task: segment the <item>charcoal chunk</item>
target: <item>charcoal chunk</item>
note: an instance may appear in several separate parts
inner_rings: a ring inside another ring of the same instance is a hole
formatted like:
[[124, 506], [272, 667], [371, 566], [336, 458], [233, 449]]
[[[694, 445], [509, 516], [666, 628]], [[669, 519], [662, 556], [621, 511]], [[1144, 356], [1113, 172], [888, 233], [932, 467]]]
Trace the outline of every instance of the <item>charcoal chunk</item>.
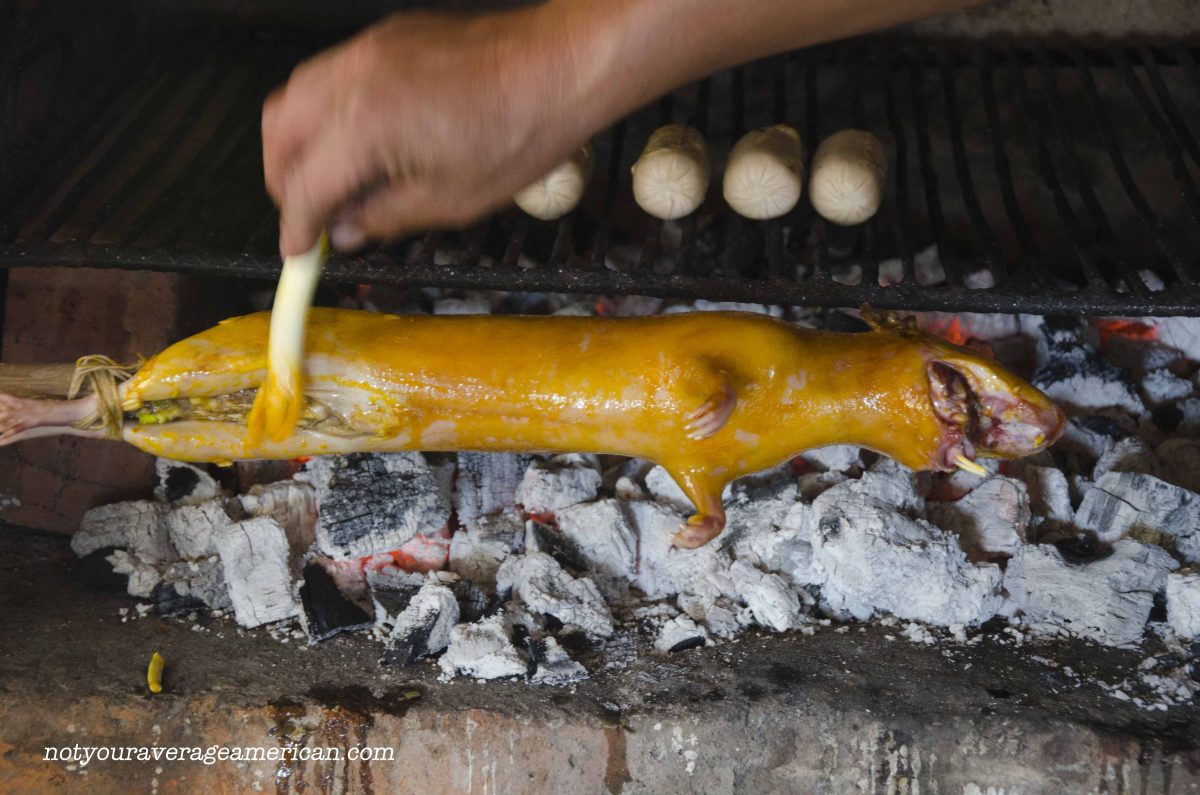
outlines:
[[325, 567], [318, 563], [310, 563], [304, 567], [302, 574], [303, 581], [299, 591], [308, 635], [313, 641], [320, 642], [332, 637], [341, 632], [362, 629], [372, 626], [375, 621], [361, 607], [343, 594]]

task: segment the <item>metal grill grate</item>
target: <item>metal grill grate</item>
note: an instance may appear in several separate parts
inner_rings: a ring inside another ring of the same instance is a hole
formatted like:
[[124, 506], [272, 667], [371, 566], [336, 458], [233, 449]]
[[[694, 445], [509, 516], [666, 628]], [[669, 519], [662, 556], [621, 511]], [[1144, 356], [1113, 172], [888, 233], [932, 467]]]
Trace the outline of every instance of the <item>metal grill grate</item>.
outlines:
[[[329, 263], [331, 281], [583, 293], [620, 293], [803, 305], [856, 306], [926, 310], [1151, 315], [1200, 314], [1200, 72], [1189, 48], [942, 49], [861, 39], [756, 63], [679, 90], [596, 137], [597, 170], [581, 208], [558, 223], [538, 222], [512, 209], [465, 231], [437, 233]], [[246, 36], [242, 41], [182, 39], [166, 47], [131, 49], [92, 75], [73, 72], [84, 101], [55, 115], [54, 125], [28, 147], [6, 152], [0, 196], [0, 266], [80, 265], [273, 278], [278, 270], [275, 213], [263, 193], [258, 133], [260, 99], [309, 48]], [[821, 137], [849, 125], [873, 130], [885, 143], [891, 163], [883, 209], [870, 223], [848, 230], [823, 223], [805, 200], [786, 218], [761, 223], [740, 219], [724, 205], [716, 178], [704, 208], [678, 223], [653, 222], [632, 204], [628, 170], [652, 129], [670, 120], [688, 121], [707, 135], [717, 168], [738, 136], [753, 127], [786, 120], [800, 130], [810, 154]], [[7, 61], [1, 85], [14, 108], [23, 74], [59, 45], [52, 40]]]

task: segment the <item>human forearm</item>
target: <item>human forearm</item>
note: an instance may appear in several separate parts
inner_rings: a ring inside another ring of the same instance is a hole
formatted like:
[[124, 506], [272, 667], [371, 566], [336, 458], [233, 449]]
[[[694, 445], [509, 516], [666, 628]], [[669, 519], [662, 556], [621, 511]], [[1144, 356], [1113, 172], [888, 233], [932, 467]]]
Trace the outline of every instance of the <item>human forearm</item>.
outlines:
[[589, 117], [587, 127], [595, 129], [677, 87], [725, 68], [784, 51], [830, 41], [977, 4], [978, 0], [701, 0], [551, 0], [539, 9], [540, 24], [565, 51], [559, 59], [573, 70], [580, 113]]

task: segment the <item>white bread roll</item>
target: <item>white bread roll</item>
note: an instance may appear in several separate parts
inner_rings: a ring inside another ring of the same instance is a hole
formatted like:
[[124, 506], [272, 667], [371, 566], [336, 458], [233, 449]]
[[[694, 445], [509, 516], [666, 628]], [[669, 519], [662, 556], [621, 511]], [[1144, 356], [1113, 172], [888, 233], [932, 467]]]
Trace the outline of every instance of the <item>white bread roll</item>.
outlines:
[[832, 223], [848, 226], [862, 223], [873, 216], [880, 206], [887, 169], [887, 161], [882, 142], [868, 131], [848, 129], [833, 134], [821, 142], [812, 160], [809, 192], [811, 204], [821, 216]]
[[653, 133], [632, 169], [634, 197], [639, 206], [650, 215], [665, 220], [681, 218], [695, 211], [703, 202], [710, 180], [710, 166], [706, 143], [698, 131], [682, 124], [671, 124], [660, 128]]
[[586, 142], [569, 158], [539, 180], [517, 192], [513, 200], [523, 211], [540, 220], [555, 220], [567, 214], [577, 206], [583, 195], [592, 172], [594, 159], [591, 144]]
[[789, 125], [780, 124], [749, 132], [740, 138], [731, 151], [723, 179], [723, 194], [730, 207], [741, 215], [749, 219], [762, 220], [780, 217], [793, 209], [802, 195], [804, 176], [804, 152], [799, 133]]

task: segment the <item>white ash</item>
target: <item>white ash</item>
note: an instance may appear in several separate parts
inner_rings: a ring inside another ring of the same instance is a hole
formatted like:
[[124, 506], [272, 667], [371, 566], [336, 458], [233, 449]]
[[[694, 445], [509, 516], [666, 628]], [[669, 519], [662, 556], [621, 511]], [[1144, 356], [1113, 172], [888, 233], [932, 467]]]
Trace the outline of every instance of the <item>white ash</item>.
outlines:
[[87, 511], [82, 518], [79, 531], [72, 536], [71, 547], [75, 554], [82, 557], [99, 549], [110, 547], [128, 550], [136, 554], [143, 560], [157, 563], [176, 560], [179, 556], [170, 539], [165, 520], [171, 509], [168, 505], [150, 501], [129, 501], [100, 506]]
[[800, 453], [798, 457], [810, 465], [822, 471], [846, 472], [856, 467], [861, 468], [863, 464], [861, 458], [861, 450], [857, 446], [849, 445], [832, 445], [824, 447], [811, 449]]
[[634, 575], [637, 562], [638, 537], [622, 501], [615, 499], [604, 499], [596, 502], [580, 504], [559, 509], [556, 516], [559, 530], [574, 546], [585, 561], [590, 572], [608, 579], [628, 583]]
[[377, 625], [391, 628], [385, 638], [385, 644], [389, 650], [389, 657], [405, 664], [411, 663], [421, 658], [440, 652], [449, 645], [453, 628], [458, 624], [460, 615], [458, 601], [446, 582], [436, 575], [431, 574], [401, 612], [381, 618], [377, 615]]
[[249, 628], [297, 616], [301, 609], [294, 596], [289, 568], [290, 547], [283, 529], [270, 517], [256, 517], [221, 529], [213, 537], [221, 562], [225, 580], [238, 624]]
[[579, 457], [557, 456], [547, 461], [536, 461], [528, 467], [517, 489], [516, 500], [528, 513], [554, 513], [563, 508], [596, 499], [602, 480], [599, 470]]
[[872, 500], [857, 481], [851, 481], [824, 492], [813, 504], [812, 569], [820, 580], [822, 605], [835, 616], [864, 620], [881, 612], [937, 626], [980, 624], [995, 614], [1001, 602], [998, 590], [1001, 574], [997, 565], [972, 565], [954, 536], [920, 519], [911, 519], [888, 506], [884, 500]]
[[1150, 476], [1138, 473], [1110, 472], [1098, 480], [1093, 489], [1086, 494], [1076, 514], [1075, 523], [1079, 528], [1094, 531], [1102, 541], [1110, 542], [1133, 533], [1172, 536], [1179, 554], [1188, 562], [1200, 562], [1200, 495]]
[[780, 573], [797, 589], [802, 598], [808, 596], [804, 586], [819, 584], [823, 577], [813, 569], [812, 535], [816, 526], [813, 506], [803, 502], [795, 502], [771, 532], [751, 536], [746, 543], [740, 543], [737, 548], [738, 558], [762, 567], [769, 571]]
[[112, 565], [114, 573], [128, 576], [127, 593], [132, 596], [142, 598], [150, 598], [155, 588], [162, 579], [161, 571], [154, 564], [143, 559], [134, 552], [118, 549], [107, 556], [106, 560]]
[[709, 642], [709, 635], [707, 631], [687, 615], [678, 615], [664, 622], [661, 626], [654, 642], [654, 648], [665, 654], [705, 645]]
[[418, 533], [434, 533], [445, 527], [450, 513], [450, 509], [425, 458], [417, 453], [355, 454], [314, 459], [308, 463], [323, 462], [310, 472], [308, 479], [315, 488], [319, 514], [315, 531], [317, 546], [322, 553], [338, 561], [396, 550]]
[[780, 306], [749, 303], [699, 299], [693, 302], [677, 304], [664, 308], [661, 314], [673, 314], [682, 312], [729, 311], [748, 312], [767, 315], [778, 318], [783, 317], [783, 310]]
[[1189, 359], [1200, 361], [1200, 318], [1180, 316], [1154, 318], [1159, 342], [1180, 352]]
[[912, 642], [927, 645], [932, 645], [937, 643], [938, 637], [926, 627], [916, 622], [909, 622], [901, 632], [901, 635]]
[[1068, 481], [1062, 471], [1054, 467], [1038, 466], [1026, 466], [1021, 469], [1021, 479], [1025, 484], [1029, 496], [1031, 515], [1039, 520], [1050, 520], [1060, 522], [1070, 521], [1074, 514], [1071, 502]]
[[156, 500], [166, 503], [183, 504], [205, 502], [221, 495], [221, 490], [215, 479], [205, 471], [193, 465], [161, 458], [155, 460], [156, 484], [153, 493]]
[[192, 597], [213, 610], [226, 610], [234, 608], [225, 581], [222, 565], [218, 556], [214, 555], [204, 559], [180, 561], [167, 566], [162, 575], [162, 584], [173, 587], [175, 593], [182, 597]]
[[1155, 406], [1185, 398], [1192, 394], [1194, 386], [1189, 380], [1174, 375], [1171, 371], [1164, 369], [1150, 371], [1141, 381], [1141, 389], [1148, 405]]
[[711, 603], [720, 597], [736, 597], [736, 591], [728, 572], [732, 559], [723, 546], [721, 537], [699, 548], [687, 550], [674, 547], [672, 538], [685, 522], [685, 517], [667, 506], [651, 502], [637, 502], [627, 506], [639, 536], [639, 555], [637, 573], [634, 583], [648, 598], [661, 598], [677, 594], [689, 594]]
[[1163, 466], [1162, 478], [1176, 485], [1194, 492], [1200, 492], [1200, 439], [1172, 438], [1161, 443], [1156, 449], [1156, 454]]
[[575, 627], [589, 635], [604, 638], [612, 637], [614, 629], [612, 614], [596, 586], [589, 578], [573, 578], [549, 555], [541, 552], [507, 558], [501, 565], [497, 575], [497, 591], [503, 593], [511, 591], [530, 612], [549, 614], [565, 625]]
[[448, 647], [438, 662], [444, 681], [457, 675], [486, 680], [526, 675], [527, 667], [510, 640], [505, 619], [501, 612], [473, 623], [456, 625], [452, 628]]
[[493, 310], [492, 302], [488, 300], [486, 296], [478, 295], [471, 295], [461, 298], [455, 298], [443, 297], [435, 299], [432, 307], [434, 315], [460, 315], [491, 314]]
[[739, 594], [758, 625], [775, 632], [783, 632], [797, 627], [803, 622], [800, 598], [779, 575], [762, 572], [746, 561], [738, 560], [731, 565], [730, 574]]
[[252, 486], [248, 492], [239, 498], [242, 509], [249, 517], [267, 516], [275, 520], [284, 530], [294, 551], [302, 552], [312, 546], [315, 540], [315, 530], [317, 511], [315, 491], [311, 484], [290, 479], [271, 483]]
[[1154, 596], [1165, 588], [1168, 573], [1179, 566], [1164, 549], [1128, 539], [1116, 541], [1109, 556], [1083, 563], [1069, 563], [1056, 547], [1049, 545], [1028, 545], [1020, 548], [1009, 562], [1003, 583], [1025, 623], [1032, 630], [1047, 634], [1069, 634], [1113, 646], [1132, 646], [1140, 641], [1154, 601]]
[[516, 503], [515, 494], [528, 467], [534, 459], [531, 455], [504, 453], [482, 453], [466, 452], [457, 455], [457, 473], [454, 488], [454, 506], [460, 525], [470, 528], [481, 517], [513, 509]]
[[1145, 406], [1137, 390], [1137, 386], [1129, 372], [1108, 362], [1089, 345], [1057, 346], [1047, 362], [1033, 376], [1033, 384], [1066, 409], [1075, 413], [1082, 413], [1107, 408], [1118, 408], [1137, 416], [1144, 412]]
[[1176, 636], [1189, 641], [1200, 638], [1200, 571], [1171, 572], [1167, 577], [1166, 588], [1166, 606], [1169, 625]]
[[214, 535], [234, 523], [225, 509], [223, 499], [215, 498], [203, 502], [183, 504], [168, 511], [164, 519], [171, 542], [181, 557], [189, 559], [202, 558], [216, 554]]
[[458, 531], [451, 537], [449, 553], [449, 570], [463, 578], [482, 587], [490, 588], [494, 587], [497, 572], [503, 560], [523, 546], [524, 522], [518, 515], [507, 513], [501, 513], [490, 516], [479, 517], [472, 525]]
[[588, 672], [584, 666], [570, 657], [566, 650], [562, 648], [554, 637], [547, 637], [539, 641], [534, 642], [537, 646], [536, 667], [530, 680], [533, 684], [555, 686], [564, 686], [588, 679]]
[[928, 518], [940, 528], [958, 534], [964, 546], [984, 556], [1011, 556], [1018, 546], [1026, 542], [1026, 530], [1031, 518], [1030, 499], [1024, 482], [1010, 478], [997, 476], [988, 479], [957, 501], [929, 505]]

